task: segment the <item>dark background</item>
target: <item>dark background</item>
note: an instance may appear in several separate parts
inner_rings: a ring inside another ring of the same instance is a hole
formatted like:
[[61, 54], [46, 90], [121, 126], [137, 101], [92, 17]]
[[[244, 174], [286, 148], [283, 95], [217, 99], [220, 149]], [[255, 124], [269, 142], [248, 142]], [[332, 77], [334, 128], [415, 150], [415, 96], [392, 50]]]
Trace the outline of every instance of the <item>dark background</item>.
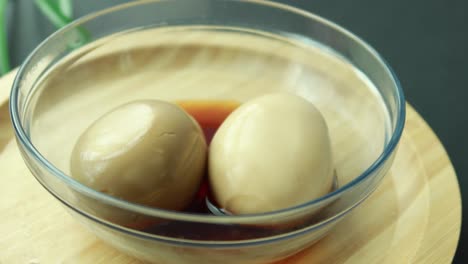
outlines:
[[[425, 119], [440, 138], [448, 152], [457, 173], [463, 197], [465, 212], [468, 199], [468, 180], [464, 177], [468, 172], [468, 140], [468, 108], [465, 101], [468, 100], [468, 1], [464, 0], [333, 0], [304, 0], [288, 1], [281, 1], [302, 8], [334, 21], [358, 35], [378, 50], [394, 69], [399, 77], [408, 100]], [[11, 62], [15, 66], [19, 65], [38, 43], [55, 30], [48, 20], [41, 14], [31, 0], [10, 1], [9, 10], [9, 41]], [[99, 1], [91, 0], [75, 0], [74, 17], [78, 17], [93, 11], [112, 5], [130, 1], [118, 0]], [[462, 258], [468, 257], [468, 221], [464, 220], [459, 246], [453, 263], [462, 263]]]

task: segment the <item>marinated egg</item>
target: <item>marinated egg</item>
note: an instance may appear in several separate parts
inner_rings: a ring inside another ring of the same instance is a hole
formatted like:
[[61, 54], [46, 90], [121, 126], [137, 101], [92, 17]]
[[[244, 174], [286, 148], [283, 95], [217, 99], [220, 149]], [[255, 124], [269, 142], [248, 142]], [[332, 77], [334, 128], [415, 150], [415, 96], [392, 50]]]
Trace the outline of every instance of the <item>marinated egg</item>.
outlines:
[[206, 161], [207, 147], [203, 133], [196, 121], [177, 105], [167, 102], [156, 100], [142, 100], [129, 103], [116, 108], [96, 120], [79, 138], [72, 152], [71, 163], [71, 176], [80, 182], [96, 190], [128, 201], [160, 208], [175, 210], [181, 210], [189, 204], [197, 191], [203, 177]]
[[331, 146], [327, 125], [319, 110], [310, 102], [298, 96], [286, 93], [275, 93], [259, 97], [245, 103], [234, 111], [230, 115], [219, 128], [214, 136], [210, 146], [209, 159], [209, 180], [214, 198], [220, 207], [234, 214], [246, 214], [259, 213], [278, 210], [297, 205], [320, 197], [331, 191], [333, 184], [333, 164]]

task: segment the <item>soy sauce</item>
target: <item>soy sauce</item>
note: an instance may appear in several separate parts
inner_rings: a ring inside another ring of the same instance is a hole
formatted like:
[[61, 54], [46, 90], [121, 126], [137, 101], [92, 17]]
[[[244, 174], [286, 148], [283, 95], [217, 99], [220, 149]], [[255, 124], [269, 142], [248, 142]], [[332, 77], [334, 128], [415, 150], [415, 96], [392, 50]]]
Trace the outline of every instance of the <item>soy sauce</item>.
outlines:
[[203, 130], [207, 143], [209, 144], [217, 130], [228, 116], [232, 112], [241, 104], [236, 101], [181, 101], [176, 103], [180, 106], [195, 119]]
[[[180, 101], [176, 103], [180, 106], [196, 120], [202, 129], [208, 146], [217, 130], [228, 116], [241, 104], [236, 101], [202, 101]], [[206, 197], [210, 195], [210, 191], [208, 181], [208, 174], [206, 170], [204, 179], [193, 201], [184, 211], [193, 213], [212, 214], [208, 209], [205, 201]]]

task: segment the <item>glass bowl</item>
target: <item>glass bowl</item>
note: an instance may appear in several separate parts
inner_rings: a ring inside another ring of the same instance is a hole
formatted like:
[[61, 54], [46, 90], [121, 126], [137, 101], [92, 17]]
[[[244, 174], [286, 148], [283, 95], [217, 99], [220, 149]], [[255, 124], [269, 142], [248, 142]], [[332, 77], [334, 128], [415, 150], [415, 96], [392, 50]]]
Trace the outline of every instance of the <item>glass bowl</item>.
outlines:
[[[404, 125], [405, 115], [405, 100], [397, 79], [389, 67], [376, 51], [356, 36], [335, 24], [313, 14], [285, 5], [264, 1], [189, 0], [170, 1], [139, 1], [114, 7], [79, 19], [46, 39], [28, 58], [20, 69], [13, 86], [10, 103], [11, 116], [19, 147], [27, 165], [40, 184], [62, 203], [71, 214], [99, 237], [122, 251], [141, 259], [156, 263], [265, 263], [279, 260], [296, 253], [316, 242], [330, 231], [332, 227], [369, 196], [379, 184], [391, 166]], [[274, 212], [246, 215], [212, 215], [164, 210], [128, 202], [91, 189], [69, 177], [71, 151], [78, 137], [98, 117], [118, 105], [138, 99], [154, 98], [171, 101], [192, 100], [234, 100], [241, 103], [257, 96], [276, 91], [282, 91], [297, 94], [315, 104], [322, 113], [328, 125], [332, 144], [337, 187], [327, 195], [300, 205]]]

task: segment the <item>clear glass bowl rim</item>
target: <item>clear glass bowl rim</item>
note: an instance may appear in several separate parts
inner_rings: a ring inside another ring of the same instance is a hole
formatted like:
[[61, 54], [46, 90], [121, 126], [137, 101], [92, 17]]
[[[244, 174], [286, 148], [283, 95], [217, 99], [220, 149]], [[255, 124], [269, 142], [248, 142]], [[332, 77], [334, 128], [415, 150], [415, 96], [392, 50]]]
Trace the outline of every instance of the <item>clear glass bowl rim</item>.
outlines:
[[[382, 56], [363, 40], [344, 28], [328, 20], [304, 10], [283, 4], [260, 0], [238, 0], [234, 2], [241, 2], [286, 10], [287, 11], [325, 25], [334, 30], [353, 39], [378, 60], [383, 68], [387, 70], [393, 82], [396, 92], [396, 122], [390, 139], [377, 159], [360, 175], [345, 185], [326, 195], [314, 200], [292, 207], [272, 212], [258, 214], [226, 216], [217, 216], [187, 213], [167, 210], [136, 204], [104, 194], [82, 184], [62, 172], [50, 162], [35, 148], [22, 125], [19, 111], [18, 100], [20, 89], [20, 82], [23, 76], [27, 74], [26, 69], [34, 60], [36, 55], [58, 35], [104, 15], [139, 5], [156, 4], [168, 0], [148, 0], [133, 2], [119, 5], [90, 14], [76, 20], [46, 38], [26, 59], [19, 69], [13, 84], [10, 96], [10, 115], [16, 137], [28, 155], [44, 167], [50, 173], [58, 178], [71, 188], [95, 199], [120, 208], [150, 216], [159, 217], [176, 220], [218, 224], [239, 224], [263, 220], [267, 221], [284, 214], [299, 212], [319, 203], [336, 198], [342, 193], [354, 187], [373, 175], [373, 172], [380, 168], [395, 150], [402, 135], [406, 115], [405, 100], [402, 88], [398, 79], [394, 72]], [[88, 215], [71, 206], [55, 195], [53, 191], [49, 190], [53, 195], [74, 210], [82, 214]], [[325, 222], [333, 221], [338, 215], [326, 221]], [[223, 0], [229, 2], [234, 0]]]

